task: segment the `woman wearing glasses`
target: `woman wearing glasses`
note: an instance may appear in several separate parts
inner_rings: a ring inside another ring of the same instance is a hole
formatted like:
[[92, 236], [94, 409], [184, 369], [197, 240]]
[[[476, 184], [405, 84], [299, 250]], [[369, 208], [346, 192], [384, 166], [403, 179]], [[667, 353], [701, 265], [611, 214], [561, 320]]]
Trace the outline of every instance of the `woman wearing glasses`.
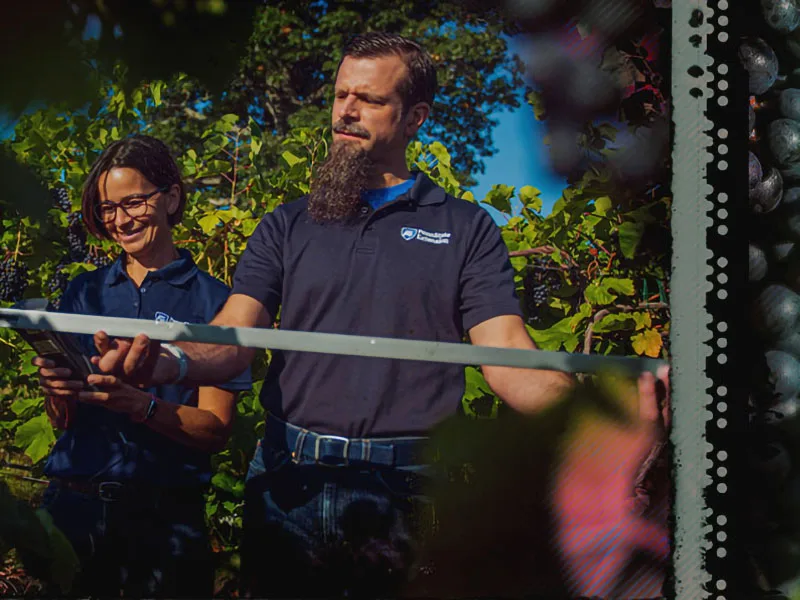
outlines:
[[[146, 389], [129, 386], [112, 375], [92, 375], [84, 382], [69, 380], [70, 372], [36, 357], [49, 416], [63, 430], [49, 457], [44, 471], [51, 480], [43, 504], [72, 543], [82, 562], [75, 593], [82, 595], [128, 597], [177, 596], [210, 597], [213, 592], [213, 565], [205, 523], [204, 493], [210, 478], [210, 455], [225, 447], [230, 432], [237, 392], [250, 388], [250, 370], [224, 386], [193, 388], [173, 384]], [[229, 291], [224, 284], [198, 269], [187, 251], [176, 249], [170, 229], [180, 222], [186, 199], [178, 168], [165, 144], [151, 137], [135, 136], [110, 145], [93, 165], [82, 193], [82, 218], [94, 235], [115, 241], [119, 248], [119, 258], [110, 266], [77, 276], [67, 287], [59, 307], [60, 312], [207, 324], [225, 302]], [[96, 353], [90, 336], [80, 336], [81, 344], [87, 355]]]

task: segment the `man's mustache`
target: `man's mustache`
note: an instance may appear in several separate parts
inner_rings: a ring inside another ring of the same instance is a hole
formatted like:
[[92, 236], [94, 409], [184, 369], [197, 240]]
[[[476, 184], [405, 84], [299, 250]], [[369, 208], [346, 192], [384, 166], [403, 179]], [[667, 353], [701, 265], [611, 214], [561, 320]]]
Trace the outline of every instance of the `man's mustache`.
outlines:
[[339, 120], [334, 124], [332, 128], [335, 133], [351, 135], [365, 139], [370, 139], [370, 135], [368, 131], [356, 123], [347, 124], [343, 120]]

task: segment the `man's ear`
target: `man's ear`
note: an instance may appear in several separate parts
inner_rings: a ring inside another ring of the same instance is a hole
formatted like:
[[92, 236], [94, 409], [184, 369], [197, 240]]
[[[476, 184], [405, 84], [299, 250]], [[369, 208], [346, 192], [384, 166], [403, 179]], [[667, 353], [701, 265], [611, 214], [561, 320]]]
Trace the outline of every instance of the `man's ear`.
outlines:
[[409, 109], [406, 117], [404, 133], [408, 139], [413, 138], [429, 116], [431, 108], [427, 103], [419, 102]]
[[174, 215], [177, 211], [179, 207], [180, 201], [180, 188], [177, 184], [173, 184], [170, 188], [166, 193], [167, 200], [166, 204], [167, 214]]

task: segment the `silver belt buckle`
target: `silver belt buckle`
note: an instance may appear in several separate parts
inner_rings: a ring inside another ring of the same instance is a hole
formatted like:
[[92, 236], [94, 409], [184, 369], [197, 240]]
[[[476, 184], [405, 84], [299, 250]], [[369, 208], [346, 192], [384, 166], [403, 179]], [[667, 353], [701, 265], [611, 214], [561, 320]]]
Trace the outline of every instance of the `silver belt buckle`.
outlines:
[[[350, 439], [345, 437], [333, 435], [323, 435], [317, 434], [315, 441], [314, 459], [316, 464], [323, 466], [335, 468], [345, 466], [349, 466], [349, 458], [348, 454]], [[338, 465], [328, 464], [320, 461], [320, 443], [322, 439], [329, 439], [340, 440], [344, 442], [344, 453], [343, 451], [344, 464]]]
[[110, 481], [108, 482], [102, 482], [98, 484], [98, 495], [101, 500], [105, 502], [115, 502], [120, 499], [119, 495], [112, 492], [108, 492], [105, 490], [114, 490], [118, 492], [123, 486], [123, 484], [119, 482]]

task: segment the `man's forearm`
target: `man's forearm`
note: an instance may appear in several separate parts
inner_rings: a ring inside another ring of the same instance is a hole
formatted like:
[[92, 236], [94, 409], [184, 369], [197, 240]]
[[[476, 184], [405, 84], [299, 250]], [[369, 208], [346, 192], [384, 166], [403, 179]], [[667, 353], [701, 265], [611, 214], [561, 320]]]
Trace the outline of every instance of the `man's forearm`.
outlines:
[[255, 349], [236, 346], [224, 345], [216, 345], [193, 342], [181, 342], [175, 344], [186, 354], [188, 365], [187, 374], [182, 383], [186, 385], [201, 386], [210, 386], [222, 384], [241, 374], [251, 363], [255, 354]]
[[505, 367], [492, 367], [489, 371], [484, 370], [487, 382], [494, 392], [510, 407], [524, 414], [534, 414], [547, 408], [556, 403], [572, 389], [576, 383], [576, 379], [572, 375], [563, 372]]

